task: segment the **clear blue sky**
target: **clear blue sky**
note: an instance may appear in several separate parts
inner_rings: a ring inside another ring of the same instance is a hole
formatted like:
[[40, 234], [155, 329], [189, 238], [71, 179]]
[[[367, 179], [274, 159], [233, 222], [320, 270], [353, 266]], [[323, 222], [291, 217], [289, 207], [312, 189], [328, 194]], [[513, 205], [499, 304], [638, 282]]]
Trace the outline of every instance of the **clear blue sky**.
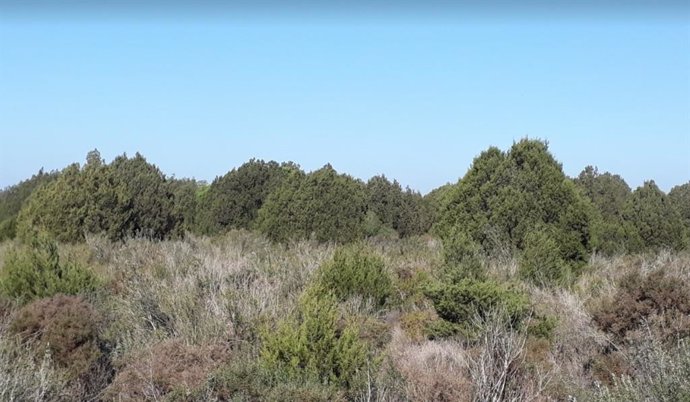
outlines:
[[322, 18], [298, 13], [289, 17], [250, 15], [238, 19], [209, 14], [186, 17], [184, 9], [153, 18], [119, 15], [109, 19], [92, 13], [76, 17], [49, 15], [33, 17], [25, 10], [0, 19], [0, 188], [20, 181], [44, 166], [49, 171], [83, 159], [89, 150], [97, 147], [108, 161], [118, 154], [140, 152], [169, 175], [210, 180], [253, 157], [296, 162], [309, 171], [330, 162], [338, 170], [364, 179], [382, 173], [424, 193], [463, 175], [476, 155], [492, 144], [505, 149], [524, 136], [544, 138], [568, 175], [576, 175], [588, 163], [623, 176], [634, 187], [652, 178], [665, 190], [690, 180], [690, 14], [682, 7], [679, 15], [612, 17], [543, 15], [538, 17], [509, 15], [454, 18], [437, 15], [388, 17], [382, 12], [369, 17]]

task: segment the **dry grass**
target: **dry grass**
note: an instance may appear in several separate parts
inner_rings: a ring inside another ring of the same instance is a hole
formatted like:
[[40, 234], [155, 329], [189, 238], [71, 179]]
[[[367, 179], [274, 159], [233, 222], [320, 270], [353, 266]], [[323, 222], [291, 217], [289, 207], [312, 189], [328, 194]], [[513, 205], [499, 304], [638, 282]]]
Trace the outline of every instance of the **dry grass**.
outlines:
[[[690, 254], [664, 252], [645, 256], [593, 257], [581, 276], [568, 288], [542, 289], [518, 281], [516, 259], [505, 253], [484, 262], [489, 277], [498, 281], [515, 281], [530, 297], [534, 321], [540, 317], [553, 317], [556, 323], [548, 339], [536, 339], [521, 329], [511, 329], [490, 320], [474, 324], [481, 329], [473, 340], [459, 336], [442, 340], [426, 340], [425, 326], [438, 318], [422, 290], [443, 265], [442, 248], [437, 239], [426, 236], [409, 239], [369, 239], [368, 244], [380, 254], [393, 278], [397, 302], [383, 309], [357, 296], [340, 303], [340, 313], [361, 323], [363, 337], [374, 346], [377, 353], [366, 370], [367, 385], [351, 399], [366, 401], [584, 401], [589, 400], [620, 401], [637, 391], [650, 401], [656, 388], [671, 394], [670, 388], [686, 387], [687, 343], [659, 342], [653, 315], [646, 326], [652, 329], [621, 342], [598, 326], [592, 317], [601, 306], [606, 306], [622, 287], [621, 282], [633, 270], [645, 276], [662, 269], [668, 277], [690, 284]], [[84, 245], [61, 246], [61, 251], [91, 268], [106, 286], [87, 298], [106, 322], [98, 336], [110, 346], [104, 350], [118, 371], [105, 399], [163, 399], [180, 390], [183, 396], [204, 384], [214, 373], [237, 361], [255, 362], [260, 346], [260, 331], [294, 313], [299, 296], [309, 284], [316, 269], [333, 255], [336, 246], [303, 241], [284, 246], [273, 244], [260, 235], [244, 231], [235, 231], [216, 238], [192, 237], [179, 241], [158, 242], [138, 239], [116, 244], [99, 237], [89, 237]], [[0, 299], [0, 400], [79, 400], [85, 395], [56, 361], [48, 347], [46, 354], [8, 332], [8, 324], [18, 313], [20, 307]], [[272, 399], [284, 389], [303, 390], [303, 384], [274, 384]], [[5, 243], [0, 244], [0, 264], [12, 245]], [[130, 384], [134, 393], [126, 394]]]

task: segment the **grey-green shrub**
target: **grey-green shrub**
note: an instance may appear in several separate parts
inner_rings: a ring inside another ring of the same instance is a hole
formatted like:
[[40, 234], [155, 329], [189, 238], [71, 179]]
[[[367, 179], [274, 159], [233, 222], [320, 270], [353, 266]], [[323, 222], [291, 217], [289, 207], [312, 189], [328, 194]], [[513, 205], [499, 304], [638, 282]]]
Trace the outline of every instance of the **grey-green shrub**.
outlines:
[[56, 243], [44, 237], [40, 237], [33, 240], [31, 246], [22, 246], [11, 250], [0, 273], [0, 288], [4, 294], [25, 303], [35, 299], [50, 297], [59, 293], [69, 295], [75, 295], [92, 291], [96, 289], [98, 285], [97, 279], [90, 271], [71, 261], [61, 261]]
[[340, 320], [336, 298], [316, 285], [307, 289], [300, 299], [298, 316], [286, 319], [278, 325], [277, 329], [264, 331], [262, 338], [261, 359], [266, 368], [285, 376], [284, 380], [317, 381], [349, 388], [355, 388], [367, 364], [368, 356], [368, 347], [359, 337], [358, 327], [353, 324], [346, 324], [342, 329], [338, 327]]
[[370, 298], [379, 306], [386, 304], [393, 292], [392, 281], [382, 258], [373, 251], [360, 243], [342, 246], [336, 250], [332, 259], [321, 266], [317, 273], [317, 281], [322, 288], [332, 293], [340, 300], [345, 300], [350, 297], [358, 295], [364, 298]]

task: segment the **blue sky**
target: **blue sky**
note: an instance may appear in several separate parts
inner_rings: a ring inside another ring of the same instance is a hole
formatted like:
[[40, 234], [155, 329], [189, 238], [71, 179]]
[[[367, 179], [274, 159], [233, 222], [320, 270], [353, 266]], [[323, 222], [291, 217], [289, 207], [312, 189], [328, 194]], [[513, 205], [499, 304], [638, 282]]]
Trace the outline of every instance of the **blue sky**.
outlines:
[[478, 153], [492, 144], [505, 149], [524, 136], [548, 139], [551, 150], [569, 175], [577, 175], [588, 163], [621, 175], [634, 187], [652, 178], [665, 190], [690, 180], [690, 18], [684, 14], [670, 18], [536, 18], [503, 16], [499, 18], [385, 18], [247, 18], [179, 17], [149, 18], [0, 18], [0, 188], [20, 181], [43, 167], [54, 170], [83, 159], [89, 150], [97, 147], [108, 161], [118, 154], [140, 152], [168, 174], [210, 180], [253, 157], [297, 162], [308, 171], [330, 162], [340, 171], [365, 179], [381, 172], [423, 193], [462, 176]]

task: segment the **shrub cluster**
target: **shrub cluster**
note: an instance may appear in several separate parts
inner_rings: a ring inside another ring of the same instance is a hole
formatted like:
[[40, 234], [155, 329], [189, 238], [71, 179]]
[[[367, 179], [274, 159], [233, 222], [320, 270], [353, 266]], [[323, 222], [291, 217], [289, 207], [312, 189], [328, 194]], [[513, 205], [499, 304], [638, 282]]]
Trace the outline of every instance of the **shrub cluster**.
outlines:
[[58, 366], [67, 368], [74, 377], [86, 372], [98, 361], [102, 354], [103, 345], [99, 337], [100, 316], [89, 303], [77, 296], [58, 295], [48, 298], [37, 300], [20, 309], [10, 325], [10, 331], [18, 335], [33, 346], [38, 356], [42, 356], [46, 350], [50, 352], [52, 359]]
[[594, 311], [593, 319], [601, 329], [611, 334], [619, 341], [629, 338], [635, 330], [651, 327], [659, 338], [666, 341], [672, 341], [680, 337], [690, 336], [690, 285], [679, 278], [665, 274], [664, 270], [660, 269], [645, 275], [636, 270], [626, 275], [621, 282], [618, 290], [611, 301], [603, 303]]
[[61, 261], [56, 243], [42, 236], [33, 239], [31, 246], [21, 246], [10, 251], [0, 272], [0, 289], [4, 294], [21, 302], [26, 302], [40, 298], [49, 297], [59, 293], [73, 295], [90, 292], [97, 288], [98, 282], [95, 276], [87, 269], [72, 261]]
[[389, 274], [381, 257], [361, 244], [354, 244], [341, 247], [337, 249], [331, 261], [324, 263], [317, 272], [316, 280], [320, 288], [332, 293], [338, 299], [343, 301], [352, 296], [360, 296], [366, 299], [371, 299], [379, 306], [385, 305], [393, 293], [393, 285]]
[[345, 323], [344, 327], [339, 327], [339, 315], [335, 297], [314, 286], [308, 289], [300, 298], [298, 317], [281, 322], [276, 330], [267, 330], [262, 337], [261, 359], [266, 368], [289, 380], [313, 381], [348, 388], [357, 389], [368, 360], [368, 346], [359, 339], [359, 328], [353, 323]]

